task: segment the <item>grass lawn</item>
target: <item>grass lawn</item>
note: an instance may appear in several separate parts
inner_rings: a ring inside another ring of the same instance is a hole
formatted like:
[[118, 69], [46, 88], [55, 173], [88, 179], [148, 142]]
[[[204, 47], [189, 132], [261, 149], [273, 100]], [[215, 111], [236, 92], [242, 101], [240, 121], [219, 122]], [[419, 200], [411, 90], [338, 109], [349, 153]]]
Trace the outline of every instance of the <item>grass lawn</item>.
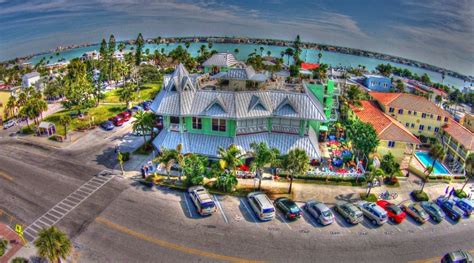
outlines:
[[[72, 119], [71, 126], [67, 129], [70, 131], [78, 129], [78, 128], [87, 127], [91, 124], [97, 125], [111, 117], [112, 117], [119, 113], [124, 111], [127, 108], [123, 105], [99, 105], [98, 107], [82, 110], [80, 111], [85, 114], [84, 118], [80, 119], [76, 117]], [[48, 116], [44, 120], [55, 124], [57, 129], [57, 133], [64, 136], [64, 130], [63, 126], [59, 122], [60, 116], [64, 115], [68, 115], [72, 112], [77, 112], [77, 110], [64, 110]]]
[[[158, 83], [149, 83], [143, 84], [140, 88], [139, 94], [134, 102], [140, 102], [146, 100], [152, 100], [160, 90], [161, 88], [162, 83]], [[119, 92], [120, 88], [114, 90], [106, 92], [105, 95], [105, 99], [102, 100], [102, 102], [107, 103], [121, 103], [119, 99], [118, 90]]]

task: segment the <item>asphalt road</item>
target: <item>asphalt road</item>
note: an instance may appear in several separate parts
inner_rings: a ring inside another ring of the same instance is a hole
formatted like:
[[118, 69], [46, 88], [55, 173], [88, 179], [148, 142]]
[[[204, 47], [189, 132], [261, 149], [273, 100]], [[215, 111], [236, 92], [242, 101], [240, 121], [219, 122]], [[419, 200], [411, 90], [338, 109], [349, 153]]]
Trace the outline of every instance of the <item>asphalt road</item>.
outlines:
[[[286, 262], [400, 262], [438, 257], [448, 251], [474, 248], [474, 218], [465, 219], [458, 223], [445, 221], [438, 225], [430, 222], [420, 226], [409, 219], [399, 225], [387, 224], [381, 227], [373, 227], [366, 219], [362, 225], [349, 226], [339, 218], [337, 222], [327, 227], [320, 226], [308, 215], [295, 222], [289, 222], [279, 216], [270, 222], [258, 222], [244, 199], [233, 197], [215, 197], [222, 209], [210, 217], [203, 218], [198, 216], [192, 202], [184, 193], [160, 188], [146, 189], [130, 180], [116, 177], [96, 192], [59, 222], [58, 226], [70, 235], [78, 253], [80, 262], [188, 262], [241, 261], [248, 260]], [[62, 150], [40, 146], [6, 137], [0, 139], [0, 207], [27, 226], [99, 172], [114, 166], [113, 146], [120, 137], [110, 136]]]

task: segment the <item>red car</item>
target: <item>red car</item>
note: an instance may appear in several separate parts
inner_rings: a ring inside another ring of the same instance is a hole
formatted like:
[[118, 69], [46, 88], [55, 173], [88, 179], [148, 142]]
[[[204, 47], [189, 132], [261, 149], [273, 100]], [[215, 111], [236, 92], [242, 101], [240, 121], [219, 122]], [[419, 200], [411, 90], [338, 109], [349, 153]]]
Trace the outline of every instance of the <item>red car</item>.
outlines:
[[111, 118], [108, 120], [112, 121], [115, 126], [122, 126], [124, 122], [124, 119], [119, 115], [116, 116]]
[[405, 219], [406, 217], [406, 213], [401, 210], [400, 207], [387, 201], [383, 200], [376, 201], [378, 202], [376, 203], [381, 207], [387, 212], [389, 219], [398, 224], [402, 223]]
[[129, 121], [131, 117], [131, 113], [127, 111], [123, 112], [117, 115], [117, 116], [121, 117], [124, 121]]

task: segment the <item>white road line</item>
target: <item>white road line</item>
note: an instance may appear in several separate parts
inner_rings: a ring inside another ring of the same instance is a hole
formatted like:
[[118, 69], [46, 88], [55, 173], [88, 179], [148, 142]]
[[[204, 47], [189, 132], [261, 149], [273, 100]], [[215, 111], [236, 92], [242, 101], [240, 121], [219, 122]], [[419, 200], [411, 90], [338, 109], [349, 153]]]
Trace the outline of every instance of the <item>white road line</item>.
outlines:
[[284, 217], [282, 217], [282, 216], [279, 212], [275, 213], [278, 215], [282, 222], [283, 221], [287, 227], [291, 230], [292, 229], [288, 223], [286, 221]]
[[241, 203], [241, 205], [242, 203], [247, 212], [250, 216], [252, 219], [252, 220], [257, 227], [259, 227], [259, 223], [258, 225], [257, 220], [253, 212], [248, 208], [246, 204], [246, 200], [242, 198], [239, 198]]
[[393, 225], [399, 232], [403, 232], [402, 231], [398, 226], [394, 225]]
[[223, 217], [226, 223], [228, 223], [228, 221], [227, 216], [226, 216], [222, 207], [219, 201], [218, 200], [217, 196], [214, 193], [214, 198], [221, 214]]
[[184, 201], [185, 199], [185, 204], [187, 208], [189, 215], [192, 219], [193, 215], [193, 214], [188, 203], [186, 194], [184, 193], [183, 192]]

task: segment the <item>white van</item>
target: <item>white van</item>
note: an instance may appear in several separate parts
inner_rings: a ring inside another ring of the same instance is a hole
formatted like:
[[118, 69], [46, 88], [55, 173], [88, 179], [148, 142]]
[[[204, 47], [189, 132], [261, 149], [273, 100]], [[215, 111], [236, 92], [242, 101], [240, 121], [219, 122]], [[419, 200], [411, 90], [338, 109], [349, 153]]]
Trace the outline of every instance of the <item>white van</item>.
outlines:
[[191, 198], [193, 202], [196, 207], [198, 212], [201, 216], [210, 215], [218, 210], [217, 209], [217, 208], [214, 201], [211, 197], [206, 189], [202, 186], [194, 186], [187, 189]]
[[273, 219], [275, 215], [275, 209], [271, 201], [266, 195], [265, 193], [261, 192], [252, 192], [247, 195], [247, 198], [249, 203], [259, 219], [263, 221], [269, 221]]

